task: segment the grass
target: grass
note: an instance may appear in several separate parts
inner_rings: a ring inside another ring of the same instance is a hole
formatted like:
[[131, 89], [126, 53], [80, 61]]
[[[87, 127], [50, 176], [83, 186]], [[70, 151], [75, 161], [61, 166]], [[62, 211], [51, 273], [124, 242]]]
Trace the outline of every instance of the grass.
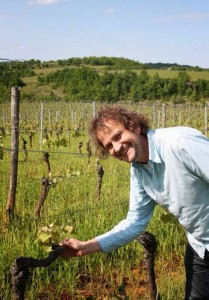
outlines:
[[[165, 78], [176, 78], [178, 76], [179, 72], [180, 71], [168, 70], [148, 70], [148, 74], [152, 76], [157, 73], [158, 73], [160, 77]], [[190, 77], [192, 81], [197, 81], [198, 79], [202, 79], [209, 80], [209, 71], [186, 71], [186, 72]]]
[[[22, 91], [26, 93], [29, 92], [35, 88], [40, 92], [43, 92], [43, 94], [49, 94], [53, 89], [50, 85], [46, 85], [43, 87], [37, 86], [38, 78], [38, 76], [43, 75], [47, 75], [50, 73], [56, 72], [57, 71], [67, 67], [56, 66], [52, 66], [54, 67], [50, 67], [41, 69], [35, 69], [34, 71], [36, 75], [32, 77], [24, 77], [23, 80], [25, 82], [26, 86], [22, 88]], [[157, 72], [161, 78], [175, 78], [179, 75], [179, 71], [173, 70], [163, 70], [149, 69], [147, 70], [146, 70], [150, 76], [154, 76]], [[187, 73], [190, 77], [192, 82], [193, 81], [197, 81], [198, 79], [202, 79], [209, 80], [209, 70], [204, 70], [206, 71], [187, 71]], [[103, 68], [105, 67], [98, 67], [98, 66], [94, 68], [101, 74], [107, 71]], [[60, 88], [56, 88], [56, 92], [57, 96], [62, 96], [63, 94]], [[113, 71], [109, 71], [107, 72], [125, 72], [122, 70], [115, 70]], [[131, 70], [139, 74], [140, 74], [141, 70]], [[71, 66], [67, 68], [72, 68]]]
[[[68, 66], [63, 67], [59, 66], [52, 66], [54, 67], [50, 67], [41, 69], [35, 69], [34, 71], [36, 75], [37, 76], [30, 77], [26, 77], [25, 76], [24, 81], [29, 83], [32, 82], [36, 82], [38, 75], [47, 75], [47, 74], [55, 72], [59, 70], [63, 70], [63, 68], [72, 68], [71, 66], [67, 67]], [[165, 78], [173, 78], [177, 77], [180, 71], [175, 70], [159, 69], [149, 69], [145, 71], [147, 71], [149, 75], [153, 76], [154, 74], [158, 73], [160, 77]], [[208, 80], [209, 80], [209, 72], [208, 70], [204, 70], [202, 71], [186, 71], [191, 78], [191, 80], [203, 79]], [[107, 71], [106, 68], [96, 66], [95, 69], [102, 73]], [[111, 70], [107, 72], [125, 72], [122, 70]], [[135, 72], [138, 74], [142, 71], [140, 70], [133, 70], [135, 69], [131, 70]], [[91, 68], [95, 68], [92, 65]]]
[[[129, 189], [129, 165], [111, 158], [100, 160], [105, 172], [102, 185], [101, 198], [96, 200], [96, 185], [97, 181], [96, 164], [97, 157], [93, 155], [88, 166], [87, 164], [88, 159], [86, 155], [78, 155], [78, 143], [83, 140], [82, 154], [86, 154], [85, 144], [89, 138], [86, 132], [81, 131], [79, 136], [74, 137], [74, 130], [82, 116], [80, 104], [56, 103], [45, 103], [44, 108], [45, 113], [44, 127], [50, 128], [48, 114], [49, 108], [53, 116], [52, 135], [49, 134], [51, 142], [56, 140], [56, 128], [63, 124], [65, 129], [71, 126], [70, 141], [66, 147], [58, 147], [52, 143], [50, 149], [45, 145], [43, 149], [50, 152], [51, 176], [58, 183], [50, 189], [41, 212], [41, 219], [36, 219], [34, 215], [34, 209], [39, 198], [41, 186], [41, 178], [47, 174], [46, 166], [42, 159], [42, 153], [40, 149], [40, 139], [39, 120], [38, 116], [40, 109], [39, 105], [31, 103], [29, 108], [27, 103], [21, 103], [20, 138], [20, 150], [22, 137], [28, 141], [27, 130], [34, 129], [33, 145], [31, 150], [27, 143], [28, 155], [28, 161], [24, 163], [24, 152], [19, 152], [18, 186], [16, 196], [15, 221], [7, 227], [3, 222], [0, 225], [0, 245], [1, 249], [0, 266], [0, 298], [7, 300], [12, 299], [11, 283], [9, 272], [11, 265], [18, 256], [31, 256], [37, 258], [45, 257], [47, 255], [41, 246], [35, 243], [38, 229], [53, 222], [58, 225], [72, 225], [74, 229], [73, 233], [78, 239], [85, 240], [100, 234], [110, 229], [126, 216], [128, 207]], [[25, 298], [29, 300], [58, 299], [127, 299], [131, 300], [146, 299], [148, 294], [147, 278], [143, 265], [143, 248], [134, 240], [133, 242], [107, 255], [100, 253], [81, 258], [75, 258], [68, 261], [59, 259], [48, 268], [37, 269], [32, 272]], [[157, 207], [148, 230], [154, 234], [158, 241], [158, 250], [156, 260], [156, 269], [157, 285], [162, 299], [171, 300], [183, 300], [184, 288], [184, 277], [183, 258], [186, 241], [184, 232], [174, 219], [168, 223], [164, 223], [161, 218], [163, 210]], [[200, 106], [194, 108], [190, 106], [171, 106], [167, 107], [167, 126], [179, 124], [179, 113], [182, 113], [182, 125], [197, 126], [204, 129], [204, 108]], [[0, 177], [1, 181], [0, 194], [0, 215], [2, 220], [5, 210], [8, 186], [10, 163], [10, 152], [5, 151], [3, 159], [0, 163]], [[152, 121], [153, 111], [153, 106], [140, 103], [134, 107], [147, 115]], [[6, 138], [2, 141], [5, 148], [10, 148], [10, 123], [4, 124], [3, 117], [0, 124], [6, 128]], [[85, 129], [92, 114], [92, 104], [82, 104], [85, 111]], [[161, 106], [157, 106], [159, 126], [161, 125]], [[9, 106], [4, 105], [0, 107], [9, 115]], [[68, 142], [68, 131], [64, 130], [62, 135]], [[73, 118], [72, 111], [77, 112], [76, 122]], [[55, 122], [56, 114], [59, 110], [59, 119]], [[127, 108], [129, 105], [133, 108], [133, 104], [124, 104]]]

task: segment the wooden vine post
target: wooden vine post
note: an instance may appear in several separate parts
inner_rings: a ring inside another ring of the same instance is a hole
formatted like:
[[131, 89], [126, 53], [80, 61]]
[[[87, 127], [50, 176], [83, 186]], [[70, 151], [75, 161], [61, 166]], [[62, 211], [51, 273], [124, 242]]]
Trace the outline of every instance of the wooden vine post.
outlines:
[[153, 106], [153, 128], [156, 128], [157, 126], [157, 122], [158, 124], [157, 119], [158, 121], [157, 109], [157, 105], [154, 101]]
[[7, 198], [6, 213], [6, 219], [7, 221], [11, 221], [14, 215], [15, 204], [16, 192], [17, 185], [18, 165], [18, 161], [19, 139], [19, 104], [20, 88], [18, 87], [12, 87], [11, 92], [11, 157], [10, 174], [9, 189]]
[[208, 121], [207, 123], [208, 115], [208, 108], [206, 105], [204, 108], [204, 117], [205, 129], [205, 133], [206, 137], [208, 133]]
[[42, 151], [43, 145], [43, 124], [44, 110], [44, 106], [42, 101], [41, 106], [41, 113], [40, 120], [41, 123], [40, 127], [41, 125], [40, 132], [40, 148]]
[[166, 104], [162, 104], [162, 127], [165, 128], [166, 126]]

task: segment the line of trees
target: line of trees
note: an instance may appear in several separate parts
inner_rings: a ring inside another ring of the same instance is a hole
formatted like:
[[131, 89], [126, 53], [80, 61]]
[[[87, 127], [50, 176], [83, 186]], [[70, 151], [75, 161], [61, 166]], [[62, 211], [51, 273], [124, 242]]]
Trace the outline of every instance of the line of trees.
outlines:
[[107, 69], [106, 70], [133, 69], [131, 70], [136, 69], [136, 70], [141, 69], [170, 69], [180, 71], [188, 71], [186, 70], [195, 71], [203, 71], [201, 70], [203, 69], [198, 66], [192, 67], [194, 66], [184, 65], [179, 65], [175, 63], [140, 63], [140, 62], [125, 58], [121, 57], [108, 57], [104, 56], [100, 57], [91, 56], [89, 57], [85, 57], [81, 58], [75, 57], [64, 60], [58, 60], [57, 63], [60, 66], [81, 66], [85, 65], [98, 66], [103, 66]]
[[106, 71], [103, 75], [96, 70], [89, 67], [81, 67], [79, 68], [68, 68], [51, 73], [47, 75], [38, 76], [38, 85], [46, 85], [51, 84], [54, 89], [61, 87], [67, 98], [75, 101], [82, 100], [107, 101], [108, 102], [126, 100], [134, 101], [134, 102], [146, 100], [155, 100], [160, 99], [165, 101], [171, 99], [175, 102], [182, 102], [185, 97], [193, 101], [197, 101], [200, 99], [209, 98], [209, 81], [202, 79], [200, 79], [195, 82], [191, 82], [189, 75], [184, 71], [180, 71], [176, 78], [161, 78], [157, 73], [151, 77], [146, 70], [141, 70], [140, 74], [129, 70], [122, 72], [111, 73]]
[[15, 61], [11, 62], [4, 62], [0, 63], [0, 99], [2, 102], [7, 101], [10, 99], [10, 93], [11, 87], [16, 86], [22, 87], [25, 85], [22, 79], [22, 77], [28, 77], [33, 76], [35, 75], [34, 68], [34, 62], [22, 62]]
[[[22, 61], [0, 62], [0, 98], [1, 102], [6, 102], [10, 101], [10, 91], [12, 86], [18, 86], [23, 87], [25, 84], [22, 78], [26, 77], [35, 76], [35, 69], [51, 68], [52, 72], [47, 75], [41, 74], [38, 78], [38, 85], [48, 85], [52, 91], [47, 93], [50, 95], [43, 96], [47, 99], [54, 100], [59, 98], [55, 95], [57, 88], [61, 89], [65, 99], [71, 101], [88, 100], [114, 102], [123, 100], [138, 101], [159, 99], [165, 101], [170, 100], [173, 102], [181, 102], [186, 99], [194, 101], [209, 98], [209, 81], [204, 79], [200, 79], [195, 82], [191, 82], [189, 75], [185, 71], [197, 70], [201, 72], [202, 68], [183, 65], [158, 63], [154, 64], [151, 63], [143, 64], [136, 61], [124, 58], [112, 57], [107, 57], [97, 57], [71, 58], [63, 60], [44, 62], [32, 59], [28, 61]], [[161, 78], [157, 72], [160, 69], [167, 69], [178, 70], [180, 74], [175, 78]], [[26, 100], [33, 101], [38, 97], [33, 89], [27, 94], [21, 93]], [[156, 74], [152, 76], [148, 75], [147, 69], [156, 69]], [[61, 70], [53, 72], [53, 67], [61, 67]]]

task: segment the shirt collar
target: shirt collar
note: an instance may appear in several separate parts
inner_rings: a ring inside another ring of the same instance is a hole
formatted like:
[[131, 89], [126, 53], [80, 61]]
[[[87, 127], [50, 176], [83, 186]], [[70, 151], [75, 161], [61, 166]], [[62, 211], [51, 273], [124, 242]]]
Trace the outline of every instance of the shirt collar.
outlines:
[[149, 160], [153, 161], [157, 163], [161, 163], [162, 161], [158, 153], [156, 144], [154, 136], [155, 132], [155, 130], [149, 130], [147, 134], [149, 150]]
[[[149, 152], [149, 161], [152, 161], [156, 163], [162, 163], [162, 161], [159, 155], [157, 150], [155, 138], [154, 139], [155, 130], [149, 130], [147, 133], [148, 144]], [[132, 165], [138, 168], [141, 164], [137, 162], [132, 162]]]

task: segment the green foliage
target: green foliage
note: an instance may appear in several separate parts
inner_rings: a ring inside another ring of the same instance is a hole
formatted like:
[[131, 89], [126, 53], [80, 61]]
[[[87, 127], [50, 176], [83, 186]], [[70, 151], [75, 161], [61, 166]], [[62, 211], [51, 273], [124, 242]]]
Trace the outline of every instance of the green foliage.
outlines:
[[3, 102], [7, 102], [10, 97], [10, 93], [11, 87], [16, 86], [23, 87], [24, 85], [24, 83], [22, 79], [21, 78], [22, 75], [23, 77], [26, 73], [28, 76], [29, 72], [28, 74], [25, 70], [21, 72], [21, 69], [18, 68], [19, 64], [18, 63], [18, 67], [15, 63], [0, 63], [0, 91], [1, 99]]
[[[177, 95], [183, 96], [189, 98], [194, 96], [193, 87], [188, 84], [190, 81], [190, 76], [184, 71], [179, 72], [178, 77], [173, 79], [165, 78], [161, 78], [157, 72], [151, 77], [146, 70], [142, 70], [139, 74], [131, 71], [127, 71], [123, 73], [109, 73], [106, 71], [102, 74], [90, 68], [84, 67], [80, 68], [70, 69], [65, 69], [43, 76], [38, 76], [38, 81], [40, 85], [52, 84], [61, 87], [66, 95], [72, 100], [92, 100], [110, 102], [115, 102], [128, 99], [132, 101], [154, 100], [158, 99], [165, 100]], [[204, 88], [204, 93], [202, 86], [208, 86], [208, 81], [199, 79], [195, 86], [195, 98], [196, 100], [202, 97], [209, 97], [209, 93], [208, 88]]]
[[[4, 124], [5, 136], [3, 140], [4, 146], [4, 161], [1, 161], [0, 172], [1, 183], [0, 196], [1, 217], [0, 238], [1, 255], [0, 260], [0, 299], [12, 299], [11, 285], [7, 275], [14, 260], [20, 256], [40, 258], [46, 254], [43, 250], [50, 251], [51, 243], [56, 243], [67, 237], [71, 237], [75, 234], [80, 241], [90, 239], [109, 230], [125, 217], [128, 209], [130, 166], [109, 157], [100, 161], [105, 170], [101, 192], [101, 198], [96, 200], [96, 191], [97, 175], [95, 154], [88, 163], [86, 144], [90, 139], [82, 127], [86, 128], [92, 115], [92, 103], [70, 103], [64, 102], [44, 102], [44, 109], [45, 113], [43, 122], [48, 134], [49, 140], [56, 139], [58, 132], [60, 139], [65, 138], [68, 142], [68, 148], [62, 153], [57, 146], [51, 144], [50, 157], [51, 174], [50, 185], [57, 188], [50, 188], [43, 206], [41, 217], [37, 219], [34, 215], [34, 207], [40, 196], [40, 177], [46, 173], [46, 166], [42, 159], [42, 151], [37, 151], [40, 146], [40, 125], [37, 119], [37, 110], [40, 111], [37, 103], [21, 103], [21, 116], [20, 129], [21, 137], [27, 138], [29, 132], [34, 133], [32, 147], [28, 144], [28, 161], [23, 163], [24, 152], [19, 152], [18, 187], [16, 192], [15, 213], [15, 220], [11, 225], [5, 228], [3, 221], [3, 214], [8, 191], [10, 163], [9, 163], [10, 152], [5, 150], [10, 146], [10, 124]], [[74, 299], [84, 299], [83, 291], [91, 293], [94, 299], [113, 299], [119, 290], [125, 293], [125, 288], [122, 284], [123, 278], [127, 278], [127, 288], [129, 299], [142, 299], [146, 297], [144, 281], [146, 276], [141, 262], [143, 258], [142, 248], [134, 241], [108, 255], [100, 253], [89, 256], [74, 258], [69, 261], [58, 260], [48, 268], [37, 268], [30, 279], [25, 298], [29, 300], [45, 299], [62, 299], [61, 293], [66, 292], [65, 296]], [[158, 249], [155, 264], [158, 288], [163, 299], [170, 300], [179, 300], [183, 298], [184, 282], [183, 255], [186, 242], [184, 231], [170, 215], [161, 208], [157, 206], [148, 230], [154, 234], [158, 241]], [[168, 104], [166, 108], [167, 118], [166, 126], [183, 125], [193, 126], [204, 131], [204, 105], [199, 104], [190, 105], [186, 103], [181, 105]], [[139, 76], [145, 89], [152, 93], [156, 93], [162, 86], [161, 78], [157, 75], [150, 76], [148, 71], [137, 74], [127, 71], [116, 76], [104, 77], [110, 86], [116, 77], [117, 89], [125, 90], [121, 76], [126, 77], [126, 88], [131, 91], [132, 85]], [[147, 102], [142, 104], [127, 102], [120, 103], [125, 107], [139, 111], [146, 115], [151, 121], [153, 127], [153, 103]], [[162, 104], [156, 103], [157, 124], [161, 126], [161, 120]], [[82, 123], [78, 132], [84, 136], [80, 139], [73, 135], [74, 131], [67, 128], [75, 128]], [[9, 115], [10, 105], [1, 104], [0, 110]], [[81, 139], [83, 141], [82, 155], [78, 154], [78, 143]], [[58, 111], [56, 123], [54, 117], [50, 125], [47, 113], [50, 109], [50, 116], [55, 116]], [[143, 286], [143, 295], [137, 295], [139, 281]], [[150, 90], [145, 84], [151, 80], [154, 84], [154, 88]], [[73, 232], [68, 232], [63, 224], [73, 226]], [[76, 112], [76, 120], [70, 115], [68, 110]], [[176, 96], [176, 101], [180, 102], [183, 96]], [[166, 80], [166, 87], [170, 85], [170, 80]], [[99, 109], [100, 103], [96, 103], [96, 108]], [[202, 88], [206, 87], [205, 82]]]
[[72, 237], [71, 232], [72, 234], [73, 228], [72, 226], [58, 226], [53, 223], [50, 224], [50, 225], [42, 227], [38, 230], [37, 237], [37, 238], [34, 243], [38, 243], [42, 245], [45, 250], [45, 251], [50, 252], [52, 249], [52, 244], [59, 244], [60, 240], [65, 239], [63, 238], [68, 238]]
[[104, 57], [106, 56], [98, 57], [93, 56], [91, 57], [78, 58], [76, 57], [70, 58], [66, 60], [58, 60], [58, 65], [65, 66], [81, 66], [85, 65], [98, 66], [104, 66], [108, 68], [109, 70], [112, 69], [133, 69], [142, 68], [142, 64], [136, 61], [128, 59], [121, 57]]
[[[62, 146], [63, 147], [67, 147], [68, 143], [66, 138], [62, 137], [62, 138], [49, 141], [49, 144], [56, 145], [57, 147]], [[45, 139], [44, 141], [46, 141]]]
[[[58, 101], [62, 99], [68, 99], [68, 101], [88, 101], [90, 100], [108, 102], [114, 102], [126, 100], [137, 102], [147, 100], [169, 100], [177, 96], [181, 96], [187, 100], [197, 101], [203, 98], [205, 99], [209, 98], [209, 80], [198, 78], [203, 70], [197, 66], [193, 67], [185, 65], [156, 63], [143, 64], [139, 62], [121, 57], [87, 57], [79, 58], [75, 57], [64, 60], [45, 62], [42, 63], [37, 60], [32, 60], [21, 62], [0, 63], [0, 92], [2, 101], [8, 102], [10, 98], [10, 88], [15, 85], [24, 87], [21, 95], [27, 101], [47, 99], [46, 100]], [[187, 84], [192, 80], [188, 72], [196, 72], [197, 81], [192, 85]], [[172, 74], [178, 71], [180, 72], [173, 79]], [[30, 80], [31, 76], [35, 79]]]

